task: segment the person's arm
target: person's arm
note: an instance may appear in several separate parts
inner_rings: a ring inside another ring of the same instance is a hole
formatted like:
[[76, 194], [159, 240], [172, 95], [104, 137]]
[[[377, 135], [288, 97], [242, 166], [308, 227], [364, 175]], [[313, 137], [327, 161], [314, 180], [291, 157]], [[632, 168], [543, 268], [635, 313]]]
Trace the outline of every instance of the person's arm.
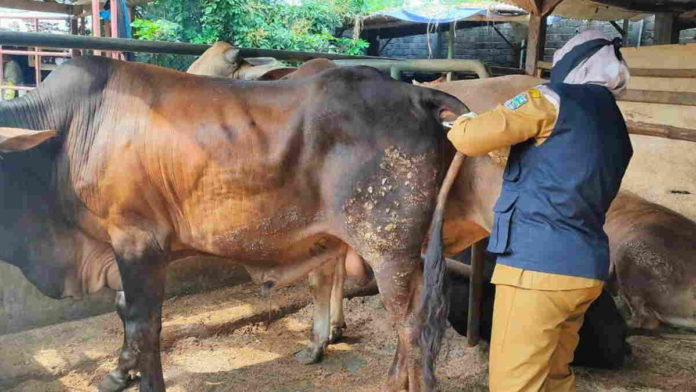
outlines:
[[557, 99], [552, 91], [544, 87], [539, 87], [527, 91], [518, 95], [492, 110], [473, 117], [463, 116], [456, 120], [452, 128], [448, 133], [448, 137], [458, 151], [470, 156], [480, 156], [495, 150], [522, 142], [535, 137], [539, 145], [552, 133], [557, 117]]

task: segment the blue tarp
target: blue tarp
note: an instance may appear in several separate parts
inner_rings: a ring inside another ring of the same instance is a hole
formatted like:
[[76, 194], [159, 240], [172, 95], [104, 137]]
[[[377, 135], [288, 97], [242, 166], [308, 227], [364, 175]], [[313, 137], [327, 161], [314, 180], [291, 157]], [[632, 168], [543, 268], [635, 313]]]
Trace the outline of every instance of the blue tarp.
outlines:
[[[117, 0], [119, 4], [119, 23], [118, 38], [132, 38], [130, 18], [128, 8], [125, 0]], [[110, 10], [111, 9], [100, 11], [100, 19], [110, 21], [111, 19], [111, 14]]]
[[487, 9], [478, 8], [454, 7], [440, 14], [429, 16], [418, 13], [417, 11], [402, 9], [377, 13], [376, 15], [388, 16], [402, 20], [420, 23], [446, 23], [463, 20], [475, 15], [487, 15]]

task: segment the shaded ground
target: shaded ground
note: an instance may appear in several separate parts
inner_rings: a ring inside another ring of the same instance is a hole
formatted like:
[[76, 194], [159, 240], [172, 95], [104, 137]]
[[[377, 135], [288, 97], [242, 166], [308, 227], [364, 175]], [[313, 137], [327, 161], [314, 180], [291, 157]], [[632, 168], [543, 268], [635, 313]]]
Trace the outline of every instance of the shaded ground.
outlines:
[[[245, 285], [170, 300], [165, 304], [164, 355], [165, 378], [170, 392], [213, 392], [246, 391], [295, 392], [313, 391], [332, 392], [377, 392], [389, 366], [395, 347], [395, 338], [378, 297], [355, 298], [347, 301], [346, 312], [349, 327], [345, 341], [331, 346], [323, 364], [307, 366], [301, 365], [292, 356], [307, 343], [311, 317], [308, 294], [305, 286], [293, 287], [275, 292], [270, 301], [260, 297], [256, 285]], [[0, 390], [26, 392], [94, 391], [96, 383], [114, 366], [121, 339], [120, 323], [114, 313], [93, 318], [0, 337]], [[619, 392], [696, 391], [696, 335], [662, 338], [637, 336], [630, 339], [635, 353], [628, 366], [619, 371], [602, 371], [579, 369], [579, 392]], [[450, 330], [440, 367], [441, 391], [486, 391], [486, 347], [468, 348], [464, 339]], [[270, 326], [266, 327], [270, 308], [274, 309]]]

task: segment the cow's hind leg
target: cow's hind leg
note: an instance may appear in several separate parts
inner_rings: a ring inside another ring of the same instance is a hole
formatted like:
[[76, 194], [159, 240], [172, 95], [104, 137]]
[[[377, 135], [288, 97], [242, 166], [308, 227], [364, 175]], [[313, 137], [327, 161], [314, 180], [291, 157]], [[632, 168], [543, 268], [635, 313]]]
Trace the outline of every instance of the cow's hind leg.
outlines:
[[307, 348], [296, 354], [296, 358], [302, 363], [307, 364], [312, 364], [320, 361], [329, 342], [330, 334], [330, 322], [332, 290], [334, 285], [334, 273], [336, 268], [335, 264], [338, 260], [325, 263], [325, 264], [309, 274], [309, 283], [314, 302], [313, 327], [312, 331], [311, 342]]
[[376, 264], [371, 262], [384, 304], [397, 333], [397, 349], [389, 371], [386, 387], [386, 391], [390, 392], [405, 391], [413, 392], [422, 391], [423, 383], [422, 353], [419, 344], [420, 338], [421, 324], [418, 313], [420, 308], [422, 281], [421, 261], [419, 256], [384, 260]]
[[622, 293], [622, 297], [629, 307], [631, 311], [631, 317], [627, 324], [633, 331], [633, 333], [643, 333], [655, 331], [659, 328], [660, 322], [655, 313], [652, 309], [650, 309], [643, 296], [639, 295], [633, 295]]
[[164, 292], [166, 257], [165, 252], [149, 232], [128, 233], [119, 231], [111, 234], [125, 294], [125, 308], [119, 310], [124, 321], [125, 340], [119, 359], [118, 368], [104, 379], [99, 388], [100, 392], [124, 391], [131, 379], [128, 375], [133, 371], [139, 370], [141, 374], [140, 385], [140, 392], [165, 392], [160, 353], [161, 310]]
[[336, 343], [342, 336], [346, 326], [343, 308], [344, 290], [344, 286], [346, 271], [345, 260], [341, 259], [336, 262], [331, 295], [330, 310], [330, 332], [329, 339], [330, 343]]

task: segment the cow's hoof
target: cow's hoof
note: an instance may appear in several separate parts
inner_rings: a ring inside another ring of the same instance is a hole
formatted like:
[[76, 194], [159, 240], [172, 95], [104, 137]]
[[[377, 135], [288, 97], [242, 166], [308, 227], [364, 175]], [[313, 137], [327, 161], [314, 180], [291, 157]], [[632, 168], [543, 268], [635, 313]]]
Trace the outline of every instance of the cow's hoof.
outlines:
[[137, 381], [137, 377], [122, 377], [118, 372], [113, 372], [108, 375], [103, 379], [98, 388], [98, 392], [119, 392], [123, 391], [132, 385]]
[[344, 331], [346, 327], [345, 323], [343, 326], [333, 326], [331, 329], [329, 337], [329, 342], [331, 343], [335, 343], [339, 341], [343, 336]]
[[297, 360], [301, 363], [306, 365], [315, 364], [320, 362], [323, 356], [323, 350], [321, 346], [310, 345], [303, 350], [298, 352], [294, 355]]

